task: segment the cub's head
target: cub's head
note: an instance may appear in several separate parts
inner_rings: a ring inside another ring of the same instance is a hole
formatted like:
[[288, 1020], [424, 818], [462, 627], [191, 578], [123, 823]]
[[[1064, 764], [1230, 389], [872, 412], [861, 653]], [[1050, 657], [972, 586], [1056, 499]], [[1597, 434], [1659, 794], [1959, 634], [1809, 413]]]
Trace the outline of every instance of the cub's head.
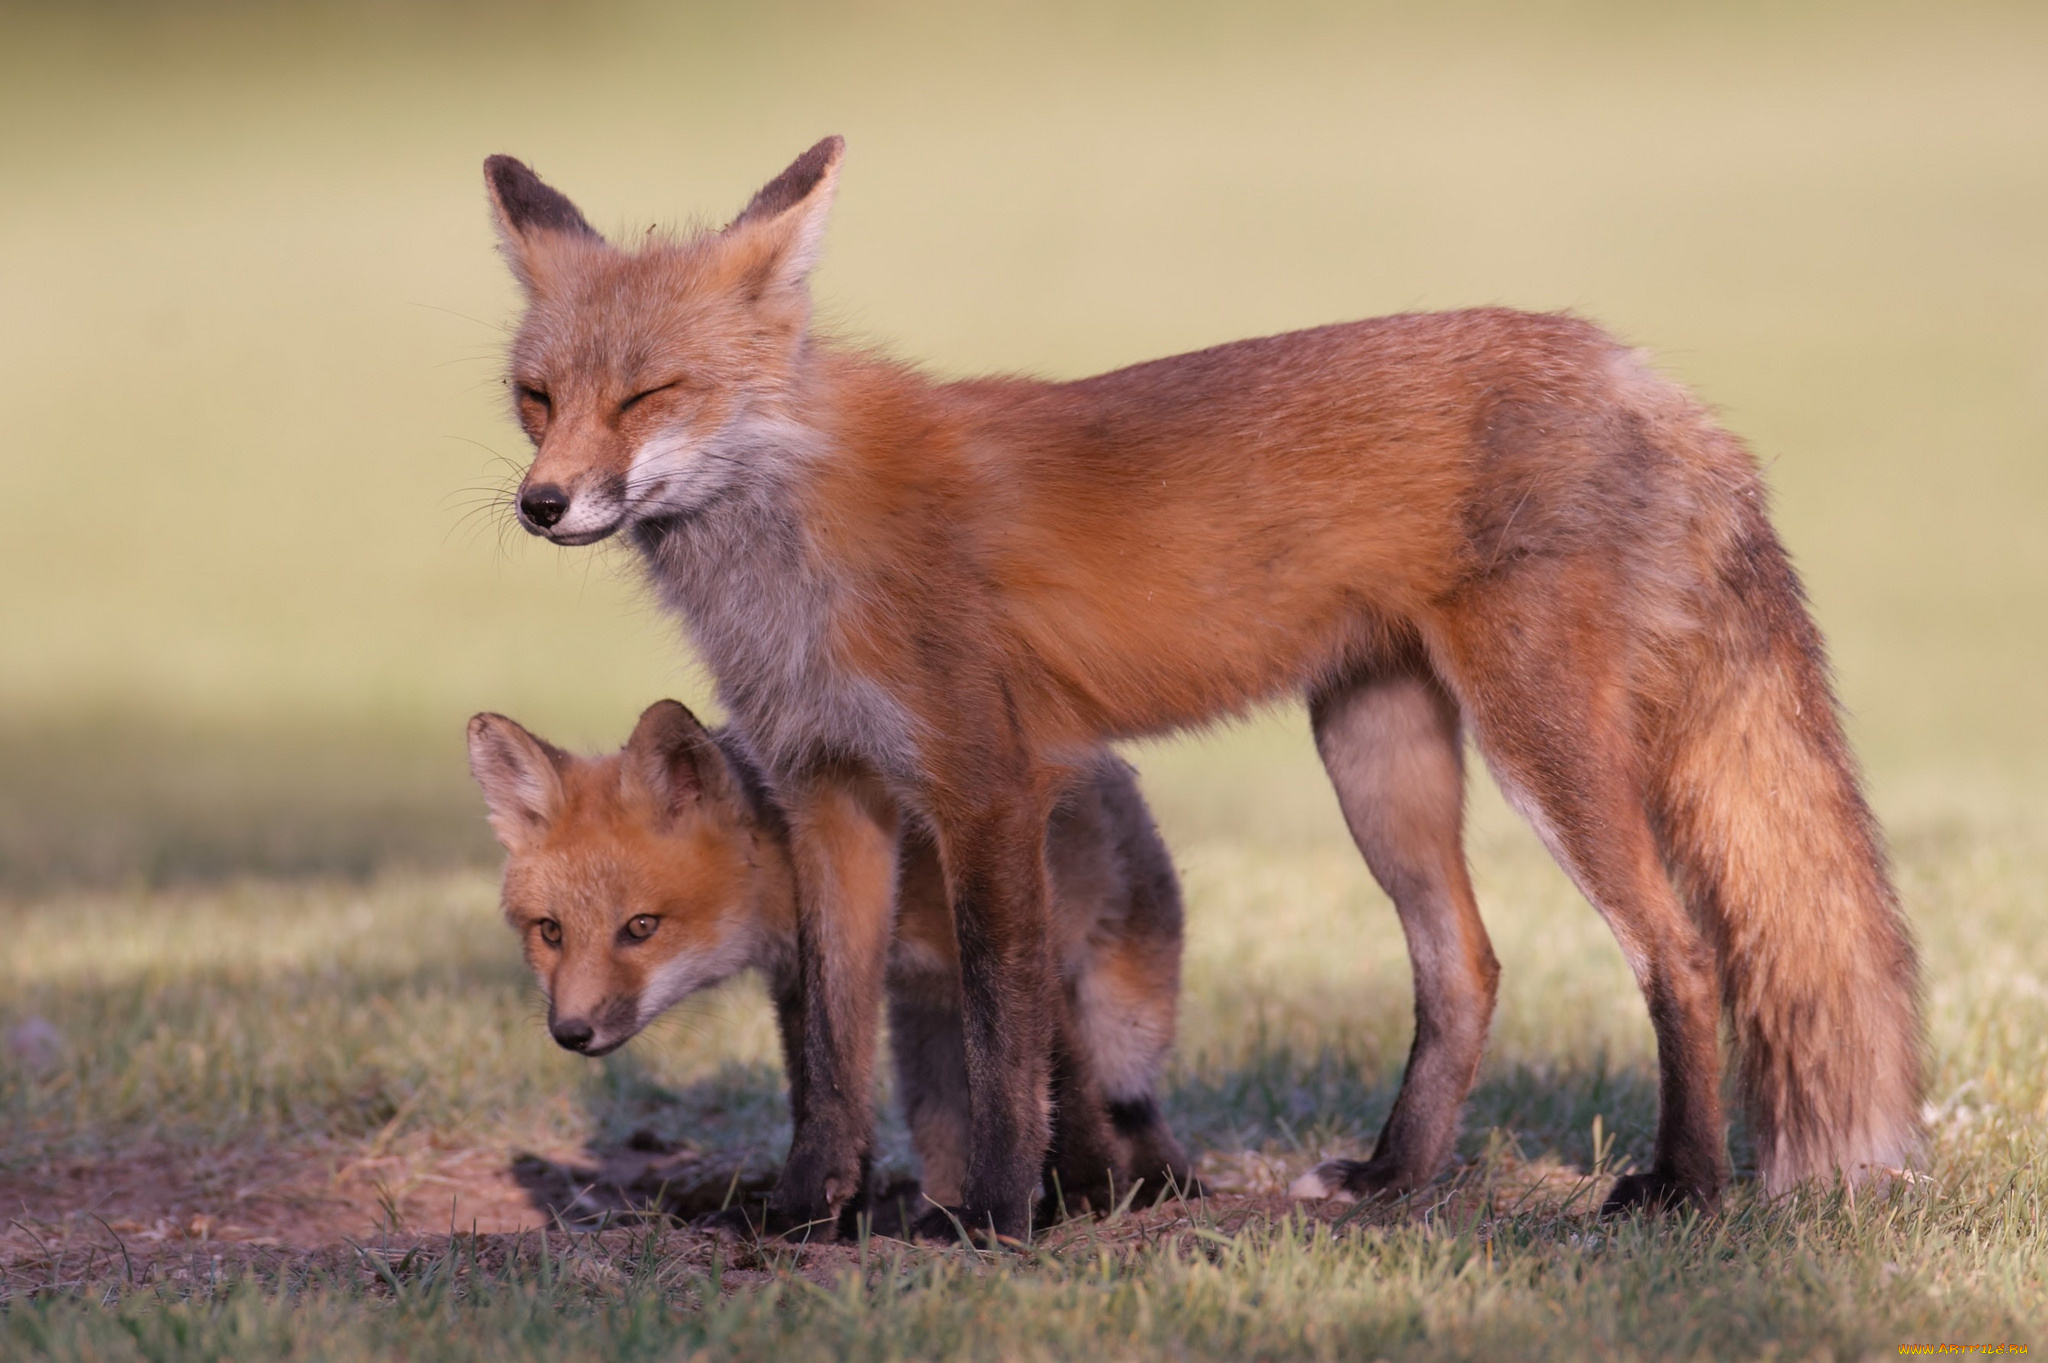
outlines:
[[503, 909], [548, 1000], [550, 1033], [561, 1046], [595, 1057], [621, 1045], [672, 1004], [751, 965], [769, 930], [762, 917], [774, 904], [774, 861], [757, 853], [758, 826], [727, 756], [685, 706], [665, 700], [646, 709], [624, 750], [599, 759], [571, 755], [541, 740], [505, 716], [479, 713], [467, 728], [471, 770], [486, 796], [490, 823], [508, 855], [502, 890]]
[[844, 143], [833, 136], [815, 145], [768, 185], [723, 230], [649, 239], [632, 250], [613, 246], [592, 229], [577, 207], [518, 160], [496, 155], [485, 162], [485, 179], [505, 256], [527, 295], [527, 310], [511, 350], [509, 382], [516, 417], [537, 450], [516, 497], [518, 520], [529, 532], [565, 545], [593, 543], [635, 523], [694, 512], [763, 468], [791, 443], [790, 382], [811, 317], [807, 278], [819, 252]]

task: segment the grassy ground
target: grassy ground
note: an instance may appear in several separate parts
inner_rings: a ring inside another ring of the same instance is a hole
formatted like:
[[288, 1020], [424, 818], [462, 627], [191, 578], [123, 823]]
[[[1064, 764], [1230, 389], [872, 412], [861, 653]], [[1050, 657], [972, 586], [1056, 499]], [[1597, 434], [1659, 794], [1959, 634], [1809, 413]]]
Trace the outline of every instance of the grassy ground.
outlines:
[[[2048, 254], [2048, 26], [2035, 8], [1770, 6], [1658, 16], [1597, 4], [1314, 10], [864, 7], [482, 9], [432, 6], [0, 8], [0, 127], [33, 131], [0, 142], [0, 478], [12, 512], [0, 557], [0, 1350], [74, 1357], [979, 1356], [1863, 1356], [1934, 1342], [2048, 1345], [2048, 1252], [2039, 1236], [2048, 1077], [2048, 722], [2036, 698], [2048, 653]], [[1926, 955], [1932, 1068], [1928, 1180], [1853, 1204], [1828, 1191], [1686, 1224], [1598, 1224], [1586, 1212], [1607, 1173], [1644, 1158], [1655, 1108], [1649, 1029], [1612, 940], [1489, 790], [1477, 791], [1470, 850], [1506, 980], [1492, 1045], [1445, 1183], [1400, 1208], [1296, 1215], [1275, 1192], [1319, 1155], [1362, 1149], [1391, 1101], [1409, 1036], [1407, 966], [1390, 910], [1350, 853], [1295, 716], [1136, 754], [1186, 875], [1192, 911], [1184, 1029], [1167, 1098], [1215, 1196], [1062, 1231], [1019, 1261], [877, 1244], [759, 1256], [634, 1223], [569, 1234], [575, 1180], [658, 1166], [736, 1187], [772, 1168], [787, 1133], [765, 1003], [737, 985], [599, 1064], [553, 1049], [494, 907], [490, 846], [460, 759], [464, 716], [500, 708], [567, 742], [614, 743], [654, 695], [706, 692], [613, 553], [566, 554], [504, 534], [495, 501], [522, 454], [494, 381], [510, 290], [490, 250], [477, 166], [491, 150], [527, 155], [608, 227], [724, 210], [825, 130], [852, 145], [821, 292], [833, 324], [956, 372], [1012, 367], [1065, 375], [1253, 332], [1406, 308], [1493, 302], [1580, 309], [1654, 349], [1759, 448], [1823, 622]]]
[[[534, 1209], [514, 1168], [521, 1154], [589, 1167], [648, 1137], [765, 1172], [787, 1136], [765, 1005], [752, 985], [732, 986], [620, 1055], [594, 1065], [566, 1057], [546, 1040], [482, 874], [390, 878], [358, 886], [264, 882], [167, 894], [70, 892], [10, 911], [0, 965], [9, 1015], [47, 1019], [56, 1053], [0, 1082], [0, 1119], [12, 1134], [0, 1184], [14, 1222], [0, 1238], [0, 1344], [86, 1357], [348, 1357], [665, 1356], [698, 1343], [775, 1356], [1097, 1355], [1484, 1357], [1525, 1354], [1858, 1356], [1919, 1342], [2037, 1342], [2048, 1253], [2039, 1232], [2048, 1121], [2047, 850], [2036, 827], [1901, 827], [1901, 871], [1929, 956], [1935, 1135], [1925, 1182], [1855, 1205], [1825, 1190], [1773, 1208], [1742, 1187], [1724, 1216], [1696, 1223], [1604, 1225], [1590, 1214], [1605, 1173], [1646, 1158], [1655, 1099], [1647, 1026], [1605, 932], [1501, 811], [1487, 804], [1473, 842], [1507, 983], [1455, 1170], [1426, 1196], [1344, 1222], [1294, 1215], [1274, 1192], [1321, 1153], [1361, 1151], [1392, 1098], [1407, 1038], [1405, 963], [1389, 912], [1334, 840], [1290, 849], [1183, 838], [1193, 909], [1186, 1030], [1169, 1085], [1171, 1118], [1202, 1152], [1210, 1199], [1063, 1230], [1019, 1263], [894, 1245], [761, 1256], [626, 1222], [571, 1235]], [[906, 1146], [892, 1123], [884, 1148], [900, 1166]]]

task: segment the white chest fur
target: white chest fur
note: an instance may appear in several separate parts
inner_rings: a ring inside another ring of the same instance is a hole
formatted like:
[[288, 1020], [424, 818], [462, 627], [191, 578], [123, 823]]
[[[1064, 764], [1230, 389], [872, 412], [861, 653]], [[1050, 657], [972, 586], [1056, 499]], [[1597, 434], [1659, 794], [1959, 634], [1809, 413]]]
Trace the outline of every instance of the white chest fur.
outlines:
[[822, 761], [855, 758], [890, 779], [905, 778], [916, 770], [915, 720], [879, 684], [845, 666], [836, 644], [845, 589], [818, 561], [803, 527], [772, 483], [736, 488], [691, 516], [641, 529], [640, 542], [663, 603], [683, 619], [694, 646], [716, 679], [721, 699], [770, 770], [786, 776]]

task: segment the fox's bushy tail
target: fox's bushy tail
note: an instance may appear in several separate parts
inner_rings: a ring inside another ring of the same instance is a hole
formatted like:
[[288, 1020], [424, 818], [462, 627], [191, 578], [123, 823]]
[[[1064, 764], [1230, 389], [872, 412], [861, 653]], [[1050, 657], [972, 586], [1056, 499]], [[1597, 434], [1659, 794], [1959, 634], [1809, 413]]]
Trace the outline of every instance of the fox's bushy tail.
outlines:
[[1886, 852], [1841, 728], [1821, 644], [1793, 570], [1758, 507], [1729, 548], [1701, 643], [1705, 652], [1665, 731], [1656, 799], [1660, 834], [1674, 879], [1718, 954], [1724, 1010], [1733, 1024], [1739, 1090], [1766, 1192], [1774, 1195], [1813, 1178], [1857, 1180], [1905, 1165], [1919, 1146], [1923, 1063], [1916, 953], [1890, 878]]

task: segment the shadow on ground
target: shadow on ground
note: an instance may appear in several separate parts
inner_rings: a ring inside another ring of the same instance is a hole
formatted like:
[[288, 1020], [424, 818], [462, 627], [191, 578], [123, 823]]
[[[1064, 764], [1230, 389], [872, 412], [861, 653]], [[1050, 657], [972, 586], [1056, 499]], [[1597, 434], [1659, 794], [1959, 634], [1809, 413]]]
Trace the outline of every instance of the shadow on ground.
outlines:
[[[650, 1217], [685, 1221], [735, 1205], [756, 1205], [771, 1192], [788, 1132], [780, 1070], [759, 1066], [733, 1067], [714, 1081], [666, 1091], [636, 1071], [584, 1089], [593, 1137], [575, 1159], [520, 1153], [511, 1160], [512, 1176], [551, 1223], [584, 1230]], [[1173, 1084], [1164, 1096], [1170, 1119], [1189, 1141], [1207, 1187], [1232, 1196], [1274, 1196], [1308, 1166], [1330, 1155], [1364, 1156], [1393, 1102], [1401, 1072], [1364, 1074], [1342, 1056], [1326, 1051], [1304, 1056], [1279, 1048], [1250, 1056], [1244, 1065]], [[1541, 1167], [1553, 1175], [1588, 1178], [1603, 1193], [1605, 1180], [1585, 1171], [1618, 1171], [1647, 1162], [1654, 1130], [1657, 1079], [1649, 1070], [1613, 1069], [1599, 1057], [1585, 1065], [1568, 1060], [1495, 1066], [1474, 1088], [1457, 1154], [1438, 1182], [1457, 1183], [1489, 1171]], [[877, 1224], [895, 1225], [891, 1212], [922, 1201], [899, 1121], [885, 1106], [881, 1122]], [[774, 1133], [735, 1147], [730, 1119], [736, 1098], [762, 1115], [774, 1114]]]
[[[169, 981], [71, 982], [24, 1000], [94, 1047], [70, 1049], [42, 1072], [0, 1071], [0, 1117], [12, 1133], [0, 1155], [0, 1181], [37, 1216], [86, 1212], [120, 1221], [125, 1201], [152, 1202], [147, 1214], [247, 1223], [237, 1204], [277, 1186], [284, 1201], [318, 1192], [325, 1227], [357, 1214], [371, 1224], [402, 1206], [408, 1218], [447, 1217], [452, 1188], [469, 1201], [532, 1209], [535, 1223], [584, 1227], [651, 1210], [683, 1220], [767, 1193], [790, 1134], [781, 1070], [775, 1064], [726, 1062], [692, 1083], [665, 1082], [636, 1046], [595, 1065], [536, 1066], [522, 1053], [455, 1078], [443, 1049], [413, 1041], [451, 1010], [484, 1008], [487, 1028], [536, 1028], [516, 965], [484, 951], [417, 970], [200, 970]], [[1399, 1086], [1400, 1066], [1276, 1042], [1182, 1068], [1165, 1085], [1165, 1108], [1215, 1190], [1267, 1196], [1319, 1158], [1366, 1154]], [[1610, 1067], [1600, 1055], [1494, 1055], [1473, 1092], [1451, 1176], [1493, 1163], [1613, 1168], [1648, 1159], [1656, 1109], [1655, 1075], [1643, 1066]], [[570, 1088], [587, 1141], [578, 1152], [532, 1150], [515, 1133]], [[902, 1125], [885, 1095], [876, 1151], [882, 1186], [916, 1173]], [[230, 997], [240, 1018], [258, 1012], [272, 1019], [259, 1034], [218, 1009]], [[264, 1235], [290, 1241], [288, 1212], [266, 1213]], [[169, 1181], [153, 1191], [135, 1183], [138, 1159]], [[272, 1171], [303, 1165], [305, 1176], [285, 1188]], [[198, 1163], [211, 1172], [194, 1184], [180, 1170]], [[1406, 1026], [1406, 1019], [1357, 1018], [1360, 1023]], [[490, 1149], [491, 1125], [513, 1139]]]

